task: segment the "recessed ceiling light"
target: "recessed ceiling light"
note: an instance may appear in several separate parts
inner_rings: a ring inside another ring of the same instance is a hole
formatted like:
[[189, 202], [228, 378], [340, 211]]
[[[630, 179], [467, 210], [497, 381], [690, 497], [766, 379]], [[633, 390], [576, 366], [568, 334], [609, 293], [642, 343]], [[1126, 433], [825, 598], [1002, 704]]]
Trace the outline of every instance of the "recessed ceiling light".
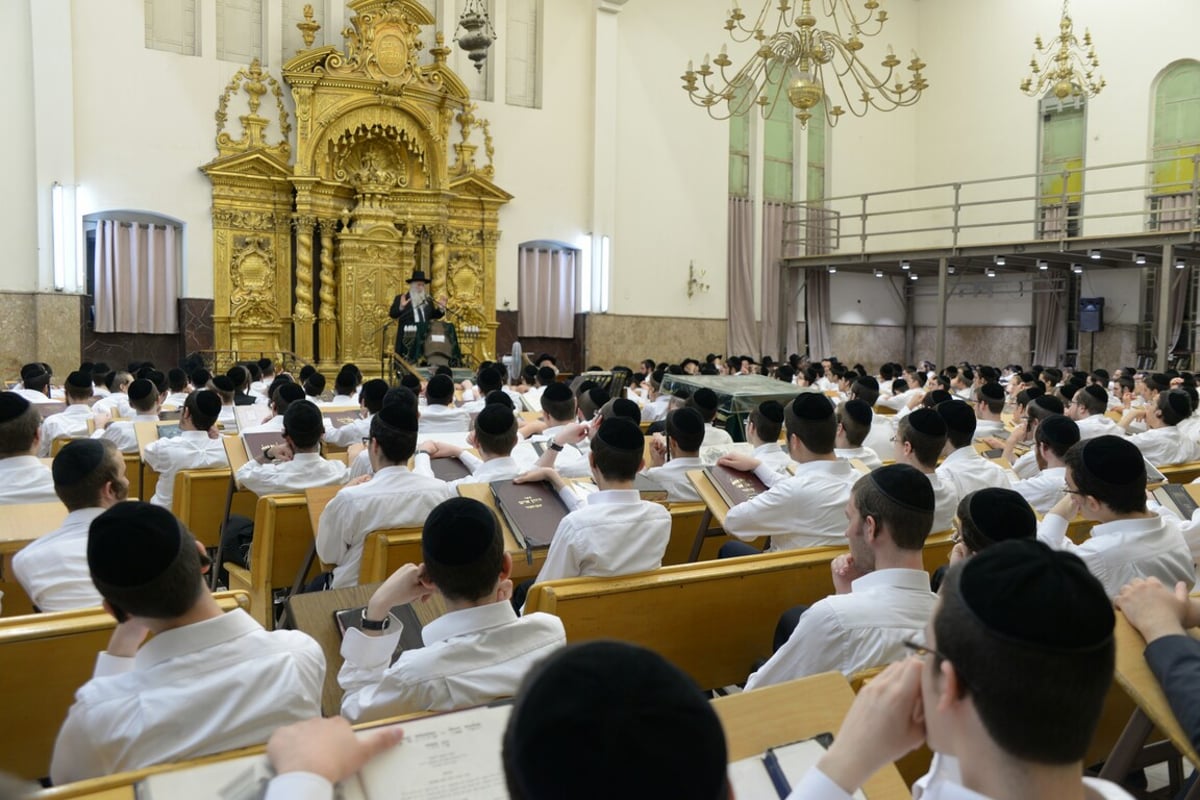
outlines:
[[996, 274], [995, 270], [988, 268], [985, 273], [988, 278], [993, 278], [997, 275]]
[[956, 269], [955, 265], [951, 264], [947, 267], [948, 274], [952, 275], [956, 273]]
[[1072, 271], [1076, 274], [1082, 274], [1083, 270], [1082, 266], [1078, 264], [1072, 264]]
[[877, 268], [874, 272], [874, 276], [877, 278], [881, 278], [884, 274], [882, 270], [878, 269]]
[[1006, 265], [1006, 258], [1003, 256], [994, 256], [994, 262], [996, 266], [1000, 266], [1002, 267]]
[[1037, 263], [1038, 269], [1043, 271], [1048, 270], [1048, 262], [1044, 260], [1039, 260]]
[[835, 274], [837, 271], [837, 267], [832, 265], [828, 266], [828, 272], [831, 274]]
[[907, 260], [900, 261], [900, 266], [902, 270], [910, 270], [911, 266], [910, 262]]
[[1095, 260], [1099, 260], [1101, 257], [1101, 251], [1097, 249], [1091, 249], [1088, 254], [1090, 259]]
[[919, 276], [917, 273], [914, 273], [910, 272], [910, 280], [914, 281], [918, 280]]
[[1175, 264], [1175, 268], [1182, 271], [1186, 266], [1186, 261], [1182, 258], [1177, 258]]
[[1134, 255], [1133, 259], [1135, 264], [1140, 265], [1145, 265], [1147, 262], [1146, 255], [1138, 253]]

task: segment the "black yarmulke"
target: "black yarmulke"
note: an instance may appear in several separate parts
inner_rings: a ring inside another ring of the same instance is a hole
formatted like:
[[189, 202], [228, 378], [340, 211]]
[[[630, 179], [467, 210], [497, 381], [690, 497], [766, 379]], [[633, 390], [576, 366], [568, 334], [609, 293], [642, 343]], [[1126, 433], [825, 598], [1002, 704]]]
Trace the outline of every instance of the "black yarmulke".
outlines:
[[542, 398], [543, 401], [557, 402], [563, 402], [571, 400], [574, 396], [569, 386], [561, 382], [555, 381], [548, 384], [543, 391]]
[[933, 513], [935, 509], [935, 497], [930, 479], [918, 470], [906, 464], [892, 464], [877, 468], [866, 476], [879, 490], [895, 503], [919, 513]]
[[1065, 448], [1072, 446], [1080, 440], [1079, 428], [1075, 421], [1063, 415], [1053, 415], [1042, 420], [1038, 426], [1038, 436], [1048, 443]]
[[154, 384], [149, 379], [138, 379], [131, 383], [127, 391], [128, 396], [131, 401], [136, 401], [144, 399], [156, 392]]
[[23, 382], [44, 376], [47, 372], [44, 366], [36, 361], [23, 366], [20, 371], [20, 375]]
[[389, 426], [405, 432], [418, 432], [418, 417], [416, 409], [404, 403], [385, 404], [377, 414], [375, 418]]
[[381, 379], [371, 379], [362, 385], [360, 393], [360, 399], [365, 403], [381, 403], [383, 397], [389, 389], [387, 382]]
[[842, 407], [846, 416], [860, 424], [867, 425], [872, 423], [873, 411], [870, 405], [864, 401], [855, 399], [844, 402]]
[[485, 404], [485, 406], [475, 419], [475, 429], [490, 435], [501, 435], [515, 429], [517, 425], [517, 420], [510, 408], [498, 403]]
[[498, 405], [506, 408], [511, 411], [515, 409], [515, 405], [511, 397], [505, 392], [501, 390], [495, 390], [487, 394], [485, 401], [485, 406]]
[[541, 366], [536, 373], [536, 380], [540, 383], [547, 386], [551, 385], [557, 382], [557, 373], [551, 366]]
[[977, 421], [973, 410], [969, 404], [956, 400], [948, 400], [937, 405], [935, 409], [945, 422], [947, 430], [970, 435], [975, 433]]
[[929, 393], [928, 400], [933, 403], [934, 408], [942, 403], [953, 399], [952, 395], [946, 390], [940, 388]]
[[997, 383], [985, 383], [980, 389], [980, 393], [981, 397], [991, 400], [1003, 400], [1005, 397], [1004, 389]]
[[99, 515], [90, 525], [87, 546], [87, 558], [93, 580], [101, 594], [108, 594], [107, 589], [126, 589], [145, 586], [163, 574], [180, 557], [183, 546], [194, 546], [187, 539], [179, 522], [167, 509], [147, 503], [130, 501], [116, 504]]
[[694, 392], [691, 398], [695, 405], [707, 411], [717, 410], [718, 404], [717, 394], [707, 387], [702, 387]]
[[199, 390], [194, 393], [196, 406], [198, 410], [206, 416], [215, 417], [220, 414], [222, 404], [218, 395], [212, 391], [206, 390]]
[[976, 531], [987, 540], [982, 542], [968, 541], [968, 547], [977, 552], [996, 543], [1012, 539], [1035, 539], [1038, 521], [1034, 511], [1024, 497], [1014, 490], [993, 487], [978, 490], [967, 494], [959, 509], [966, 508], [968, 519], [963, 520], [971, 531], [971, 537], [964, 535], [964, 539], [973, 538]]
[[106, 449], [100, 439], [75, 439], [67, 443], [54, 458], [51, 470], [55, 486], [73, 486], [90, 475], [104, 461]]
[[758, 408], [759, 413], [767, 419], [776, 423], [783, 423], [785, 414], [784, 407], [777, 401], [769, 400], [760, 404]]
[[303, 381], [303, 385], [307, 394], [315, 396], [319, 395], [324, 392], [327, 382], [325, 376], [318, 372], [314, 372]]
[[704, 694], [685, 673], [652, 651], [620, 641], [594, 641], [568, 647], [550, 656], [530, 673], [518, 694], [503, 740], [503, 762], [515, 795], [531, 798], [569, 797], [575, 800], [597, 800], [621, 796], [644, 798], [718, 798], [725, 793], [727, 752], [723, 727]]
[[879, 391], [879, 384], [877, 379], [873, 376], [867, 375], [856, 379], [855, 383], [876, 391]]
[[226, 371], [226, 375], [234, 388], [240, 388], [246, 383], [247, 375], [245, 368], [239, 366], [235, 366]]
[[703, 418], [697, 410], [692, 408], [682, 408], [673, 410], [669, 413], [667, 421], [668, 428], [673, 432], [686, 435], [697, 434], [702, 434], [705, 426]]
[[235, 386], [232, 380], [227, 376], [216, 376], [211, 379], [211, 383], [216, 390], [228, 393], [234, 391]]
[[611, 419], [605, 419], [601, 424], [596, 435], [604, 443], [618, 450], [641, 453], [644, 449], [645, 439], [639, 425], [624, 417], [618, 417]]
[[1084, 387], [1083, 391], [1095, 398], [1101, 402], [1107, 404], [1109, 399], [1109, 394], [1103, 387], [1097, 384], [1092, 384]]
[[1187, 395], [1183, 390], [1176, 389], [1166, 392], [1167, 403], [1170, 407], [1181, 419], [1185, 419], [1192, 414], [1192, 409], [1191, 402]]
[[1051, 413], [1052, 414], [1065, 414], [1065, 407], [1060, 399], [1051, 395], [1043, 394], [1031, 400], [1031, 404]]
[[0, 393], [0, 423], [7, 422], [20, 416], [26, 412], [30, 407], [30, 402], [19, 394], [9, 391], [4, 391]]
[[486, 506], [477, 500], [463, 497], [457, 497], [446, 500], [433, 509], [425, 520], [422, 535], [422, 548], [424, 557], [428, 560], [445, 566], [462, 566], [476, 563], [491, 549], [498, 534], [498, 526], [494, 513]]
[[437, 399], [446, 399], [454, 397], [454, 382], [449, 376], [438, 374], [430, 378], [426, 386], [426, 393], [427, 397]]
[[82, 390], [92, 388], [93, 384], [90, 373], [86, 373], [82, 371], [76, 371], [69, 374], [66, 379], [66, 385], [73, 388]]
[[284, 414], [283, 430], [289, 437], [319, 435], [324, 429], [324, 420], [320, 409], [312, 402], [305, 400], [301, 400], [290, 404]]
[[1145, 462], [1138, 447], [1123, 436], [1106, 435], [1093, 438], [1079, 444], [1082, 449], [1080, 454], [1082, 468], [1099, 481], [1114, 486], [1126, 486], [1146, 481]]
[[288, 382], [279, 385], [273, 394], [280, 400], [288, 404], [304, 399], [306, 396], [304, 390], [298, 384]]
[[1170, 387], [1170, 379], [1166, 374], [1160, 373], [1154, 373], [1145, 377], [1144, 383], [1149, 387], [1158, 391], [1167, 391]]
[[834, 408], [831, 402], [825, 395], [814, 392], [803, 392], [796, 397], [790, 406], [791, 410], [800, 420], [813, 421], [820, 421], [828, 419], [834, 414]]
[[918, 432], [929, 436], [942, 437], [947, 436], [947, 426], [945, 420], [936, 410], [927, 408], [917, 408], [906, 417], [910, 426]]
[[636, 423], [640, 423], [641, 417], [641, 411], [635, 402], [624, 398], [616, 398], [608, 402], [601, 410], [600, 415], [606, 419], [620, 417], [628, 419]]
[[957, 588], [965, 605], [983, 625], [993, 633], [1046, 652], [1085, 651], [1110, 646], [1116, 620], [1111, 601], [1099, 580], [1091, 574], [1083, 561], [1073, 554], [1054, 550], [1038, 540], [1008, 540], [985, 549], [964, 563]]
[[608, 391], [600, 387], [595, 387], [588, 390], [587, 395], [589, 400], [594, 408], [598, 409], [604, 406], [610, 399], [610, 395]]

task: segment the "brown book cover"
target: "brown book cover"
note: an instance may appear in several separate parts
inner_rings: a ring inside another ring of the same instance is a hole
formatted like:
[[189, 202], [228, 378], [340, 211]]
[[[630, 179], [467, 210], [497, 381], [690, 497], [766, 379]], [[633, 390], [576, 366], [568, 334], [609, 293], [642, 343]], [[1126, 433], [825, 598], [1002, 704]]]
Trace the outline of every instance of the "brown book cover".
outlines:
[[498, 507], [521, 546], [527, 549], [549, 546], [560, 522], [569, 511], [552, 485], [546, 481], [518, 484], [510, 480], [491, 481], [490, 486]]
[[765, 484], [752, 472], [746, 472], [717, 465], [704, 469], [718, 492], [730, 507], [743, 503], [768, 490]]
[[1184, 520], [1190, 520], [1193, 514], [1199, 506], [1183, 484], [1167, 484], [1153, 490], [1152, 494], [1155, 500], [1165, 507], [1177, 513]]
[[[392, 608], [390, 613], [402, 623], [401, 637], [390, 659], [393, 664], [403, 651], [423, 648], [422, 623], [411, 605], [399, 605]], [[340, 637], [344, 638], [346, 631], [351, 628], [361, 628], [362, 614], [366, 607], [359, 607], [335, 611], [333, 615]]]
[[653, 479], [639, 472], [635, 477], [634, 488], [638, 490], [642, 500], [646, 501], [662, 503], [667, 502], [668, 496], [668, 492], [663, 486]]
[[324, 415], [336, 430], [362, 418], [359, 410], [344, 410], [340, 411], [324, 411]]
[[431, 458], [430, 463], [434, 476], [443, 481], [450, 482], [467, 477], [472, 474], [465, 464], [458, 458]]
[[66, 404], [62, 402], [40, 402], [33, 404], [39, 412], [43, 420], [48, 417], [55, 414], [61, 413], [66, 409]]
[[253, 459], [264, 450], [268, 447], [284, 444], [284, 438], [281, 431], [264, 431], [266, 432], [246, 433], [242, 434], [245, 444], [247, 452], [249, 458]]

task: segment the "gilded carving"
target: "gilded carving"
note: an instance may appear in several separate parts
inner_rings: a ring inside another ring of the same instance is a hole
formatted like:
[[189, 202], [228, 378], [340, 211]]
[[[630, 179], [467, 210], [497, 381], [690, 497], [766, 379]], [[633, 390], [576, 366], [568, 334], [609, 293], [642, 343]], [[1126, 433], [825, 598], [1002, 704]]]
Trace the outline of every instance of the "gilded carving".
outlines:
[[[217, 149], [223, 155], [242, 153], [260, 149], [273, 152], [286, 161], [290, 153], [289, 139], [291, 127], [280, 84], [274, 77], [263, 71], [259, 60], [254, 58], [249, 67], [238, 70], [221, 95], [215, 117], [217, 124]], [[228, 121], [228, 103], [239, 88], [247, 94], [250, 114], [239, 117], [243, 129], [241, 138], [235, 140], [225, 129]], [[269, 92], [275, 97], [278, 124], [282, 140], [271, 146], [265, 141], [264, 133], [269, 120], [258, 114], [262, 97]]]

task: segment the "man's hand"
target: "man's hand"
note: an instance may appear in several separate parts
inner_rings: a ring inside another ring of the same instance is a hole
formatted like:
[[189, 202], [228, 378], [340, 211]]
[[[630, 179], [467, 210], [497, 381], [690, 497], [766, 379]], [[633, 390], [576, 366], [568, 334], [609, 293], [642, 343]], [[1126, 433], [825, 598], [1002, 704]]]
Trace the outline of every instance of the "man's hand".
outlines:
[[292, 772], [306, 772], [319, 775], [336, 784], [359, 772], [369, 760], [403, 741], [403, 730], [398, 726], [391, 726], [357, 737], [349, 722], [337, 716], [329, 718], [314, 718], [277, 729], [271, 736], [267, 745], [267, 755], [277, 774]]
[[100, 411], [96, 411], [93, 416], [95, 429], [101, 430], [105, 430], [112, 420], [111, 416], [108, 412]]
[[875, 772], [921, 745], [926, 737], [921, 692], [921, 673], [924, 666], [922, 658], [909, 658], [892, 664], [860, 690], [844, 720], [830, 748], [818, 763], [818, 768], [828, 777], [849, 793], [853, 793]]
[[1185, 626], [1189, 624], [1189, 616], [1193, 616], [1187, 586], [1184, 582], [1178, 582], [1173, 592], [1165, 587], [1156, 577], [1144, 579], [1138, 577], [1122, 588], [1115, 600], [1116, 606], [1121, 610], [1132, 625], [1141, 633], [1148, 643], [1165, 636], [1185, 634]]
[[668, 445], [665, 437], [661, 433], [656, 433], [652, 435], [650, 443], [650, 453], [653, 466], [661, 466], [665, 463], [667, 455]]
[[106, 650], [109, 655], [128, 658], [132, 658], [151, 631], [141, 622], [131, 618], [124, 622], [119, 623], [114, 630]]
[[961, 541], [954, 544], [949, 556], [949, 564], [952, 566], [961, 561], [969, 557], [969, 552], [965, 544]]
[[852, 555], [848, 554], [841, 554], [831, 562], [831, 571], [836, 594], [850, 594], [852, 582], [868, 573], [856, 564]]
[[589, 423], [572, 423], [566, 426], [553, 437], [556, 444], [563, 445], [576, 445], [588, 438], [590, 428]]
[[566, 486], [566, 482], [557, 471], [549, 467], [535, 467], [519, 475], [512, 480], [515, 484], [528, 483], [533, 483], [541, 481], [549, 481], [556, 490], [560, 490]]
[[749, 472], [753, 471], [761, 464], [760, 460], [746, 454], [740, 453], [730, 453], [721, 457], [718, 461], [718, 465], [737, 470]]
[[411, 303], [411, 297], [407, 292], [401, 295], [400, 301], [400, 305], [401, 309], [407, 308]]
[[419, 600], [423, 602], [433, 594], [435, 589], [426, 572], [424, 566], [409, 563], [399, 568], [374, 592], [367, 606], [367, 618], [374, 620], [383, 620], [393, 606], [405, 605]]

